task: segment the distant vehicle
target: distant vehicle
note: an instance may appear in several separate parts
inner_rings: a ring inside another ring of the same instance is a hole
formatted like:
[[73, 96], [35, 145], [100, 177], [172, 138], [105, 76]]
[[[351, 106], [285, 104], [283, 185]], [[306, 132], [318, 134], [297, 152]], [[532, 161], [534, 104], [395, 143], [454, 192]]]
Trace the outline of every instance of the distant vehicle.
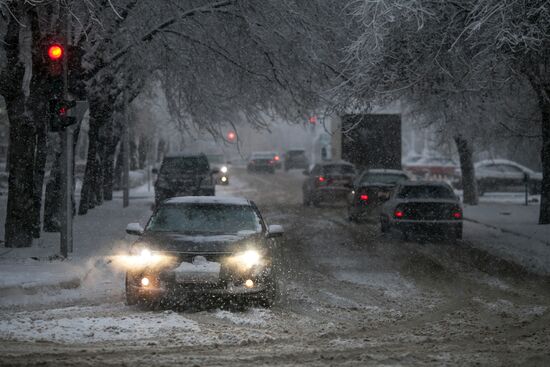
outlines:
[[457, 163], [451, 159], [439, 156], [414, 156], [406, 159], [403, 163], [403, 169], [418, 178], [423, 179], [434, 177], [452, 179], [456, 177]]
[[247, 164], [247, 172], [264, 172], [275, 173], [276, 163], [274, 158], [276, 154], [275, 152], [253, 152], [251, 155]]
[[530, 194], [536, 194], [541, 192], [542, 178], [542, 173], [534, 171], [518, 163], [509, 160], [501, 159], [479, 161], [475, 165], [475, 173], [478, 186], [478, 190], [481, 195], [490, 191], [495, 191], [512, 188], [523, 190], [527, 181]]
[[297, 150], [289, 150], [285, 152], [284, 157], [284, 170], [287, 171], [291, 169], [306, 169], [310, 166], [304, 150], [295, 149]]
[[208, 300], [219, 297], [232, 297], [249, 302], [257, 302], [266, 307], [271, 306], [276, 296], [276, 286], [274, 266], [274, 255], [277, 244], [275, 240], [283, 235], [283, 228], [278, 225], [267, 226], [254, 203], [242, 198], [222, 197], [176, 197], [164, 202], [154, 211], [144, 230], [138, 223], [130, 223], [126, 230], [129, 234], [141, 236], [131, 247], [131, 266], [126, 275], [126, 300], [129, 305], [140, 303], [149, 305], [164, 301], [176, 302], [181, 300], [198, 299], [202, 296]]
[[463, 213], [460, 201], [448, 184], [441, 182], [404, 181], [398, 184], [387, 202], [383, 204], [380, 216], [381, 231], [386, 232], [394, 228], [401, 231], [405, 238], [412, 233], [442, 234], [455, 239], [461, 239], [463, 227]]
[[184, 195], [187, 196], [202, 196], [215, 195], [215, 185], [212, 174], [219, 173], [215, 170], [211, 171], [207, 157], [201, 153], [178, 154], [166, 155], [163, 160], [161, 165], [160, 170], [154, 169], [153, 172], [159, 174], [155, 183], [155, 205], [159, 204], [164, 200], [171, 197]]
[[397, 114], [351, 114], [342, 116], [342, 131], [346, 131], [340, 136], [342, 137], [341, 158], [353, 164], [356, 168], [381, 169], [401, 169], [402, 150], [401, 137], [401, 115]]
[[304, 170], [303, 172], [307, 177], [304, 182], [302, 188], [304, 205], [318, 205], [320, 202], [345, 200], [352, 189], [355, 175], [355, 168], [351, 163], [344, 161], [329, 161], [315, 164], [311, 170]]
[[381, 205], [389, 199], [391, 192], [397, 184], [410, 179], [408, 175], [403, 171], [399, 170], [372, 169], [362, 171], [356, 179], [353, 186], [353, 190], [350, 196], [348, 204], [348, 215], [350, 220], [357, 221], [366, 216], [373, 214], [375, 210], [379, 209]]
[[207, 156], [210, 166], [211, 170], [219, 171], [215, 174], [213, 176], [216, 184], [225, 185], [229, 185], [230, 171], [230, 166], [228, 162], [223, 154], [208, 154]]

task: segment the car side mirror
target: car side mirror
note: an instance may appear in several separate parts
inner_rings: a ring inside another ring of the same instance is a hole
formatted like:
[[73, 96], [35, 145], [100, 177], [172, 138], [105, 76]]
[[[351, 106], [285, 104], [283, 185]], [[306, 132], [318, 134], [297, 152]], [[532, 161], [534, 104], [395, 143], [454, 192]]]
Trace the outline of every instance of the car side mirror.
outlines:
[[309, 171], [308, 170], [304, 170], [302, 171], [303, 175], [308, 176], [309, 176]]
[[212, 170], [210, 171], [212, 175], [220, 173], [220, 169], [216, 168], [212, 168], [214, 169], [210, 169]]
[[152, 171], [153, 174], [158, 174], [158, 172], [159, 172], [157, 168], [153, 168]]
[[143, 234], [144, 232], [144, 230], [139, 223], [129, 223], [126, 228], [126, 232], [127, 234], [139, 236]]
[[268, 238], [278, 238], [283, 236], [284, 232], [284, 230], [282, 226], [280, 225], [269, 225], [267, 235]]

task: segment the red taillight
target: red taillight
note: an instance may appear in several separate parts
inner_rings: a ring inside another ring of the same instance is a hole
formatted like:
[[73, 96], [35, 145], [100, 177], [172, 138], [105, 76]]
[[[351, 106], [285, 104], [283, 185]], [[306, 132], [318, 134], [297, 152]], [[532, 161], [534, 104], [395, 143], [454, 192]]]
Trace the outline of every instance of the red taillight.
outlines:
[[365, 201], [367, 201], [369, 198], [367, 194], [361, 194], [360, 196], [360, 200]]
[[453, 211], [452, 215], [454, 219], [461, 219], [462, 217], [462, 213], [459, 211]]
[[275, 155], [274, 158], [275, 161], [279, 161], [280, 159], [281, 158], [277, 155]]
[[404, 214], [403, 211], [399, 210], [396, 210], [394, 213], [395, 218], [403, 218]]
[[321, 177], [318, 177], [318, 181], [321, 182], [325, 182], [325, 178], [323, 176], [319, 176]]

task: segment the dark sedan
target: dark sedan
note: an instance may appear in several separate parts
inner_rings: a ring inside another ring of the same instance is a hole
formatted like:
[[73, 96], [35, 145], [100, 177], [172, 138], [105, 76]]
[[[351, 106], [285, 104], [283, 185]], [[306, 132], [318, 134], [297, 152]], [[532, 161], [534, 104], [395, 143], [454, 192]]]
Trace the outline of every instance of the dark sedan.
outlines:
[[155, 210], [144, 230], [137, 224], [130, 224], [127, 229], [128, 234], [140, 235], [139, 239], [131, 248], [132, 267], [126, 273], [126, 295], [128, 304], [144, 303], [149, 304], [166, 301], [179, 302], [204, 296], [213, 297], [234, 297], [246, 301], [256, 301], [265, 306], [271, 306], [276, 294], [276, 285], [273, 267], [273, 256], [276, 244], [275, 238], [282, 235], [282, 227], [277, 225], [267, 226], [254, 203], [242, 198], [196, 197], [177, 197], [164, 202]]
[[345, 201], [353, 186], [353, 182], [355, 175], [355, 168], [351, 163], [344, 161], [327, 161], [313, 165], [312, 171], [305, 170], [304, 173], [307, 177], [302, 186], [303, 194], [303, 204], [306, 205], [312, 204], [317, 205], [322, 202], [326, 202]]
[[278, 163], [275, 159], [276, 153], [272, 152], [255, 152], [251, 154], [251, 155], [247, 164], [247, 172], [262, 172], [275, 173], [276, 168]]
[[382, 207], [380, 217], [381, 231], [386, 232], [392, 229], [400, 230], [405, 238], [412, 233], [419, 233], [432, 235], [436, 234], [457, 239], [462, 239], [463, 219], [463, 212], [459, 199], [448, 184], [441, 182], [416, 182], [408, 181], [400, 184], [396, 187], [388, 201]]
[[362, 172], [355, 181], [353, 190], [350, 195], [348, 206], [348, 216], [351, 221], [358, 221], [363, 218], [373, 214], [383, 203], [389, 199], [391, 192], [398, 183], [409, 180], [409, 176], [404, 172], [400, 170], [380, 169], [369, 169]]

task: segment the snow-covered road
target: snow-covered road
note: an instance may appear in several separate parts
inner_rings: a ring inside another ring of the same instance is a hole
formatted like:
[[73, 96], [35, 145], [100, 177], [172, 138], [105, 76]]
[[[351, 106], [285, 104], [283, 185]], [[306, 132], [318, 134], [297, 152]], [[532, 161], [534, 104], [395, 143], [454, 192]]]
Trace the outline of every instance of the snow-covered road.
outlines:
[[196, 306], [184, 309], [146, 310], [123, 304], [123, 276], [114, 263], [103, 257], [97, 259], [87, 279], [76, 289], [49, 290], [47, 294], [35, 294], [11, 303], [0, 302], [0, 365], [46, 364], [51, 365], [244, 365], [435, 365], [550, 365], [550, 283], [548, 279], [526, 273], [521, 267], [494, 257], [464, 241], [459, 243], [435, 242], [405, 242], [391, 236], [382, 236], [376, 224], [350, 224], [345, 219], [346, 208], [336, 205], [315, 208], [301, 206], [301, 174], [297, 171], [273, 175], [250, 175], [244, 172], [235, 173], [231, 186], [219, 188], [219, 195], [242, 195], [255, 200], [270, 224], [282, 224], [286, 231], [282, 247], [284, 276], [281, 285], [282, 294], [276, 306], [269, 310], [257, 308], [241, 309]]

